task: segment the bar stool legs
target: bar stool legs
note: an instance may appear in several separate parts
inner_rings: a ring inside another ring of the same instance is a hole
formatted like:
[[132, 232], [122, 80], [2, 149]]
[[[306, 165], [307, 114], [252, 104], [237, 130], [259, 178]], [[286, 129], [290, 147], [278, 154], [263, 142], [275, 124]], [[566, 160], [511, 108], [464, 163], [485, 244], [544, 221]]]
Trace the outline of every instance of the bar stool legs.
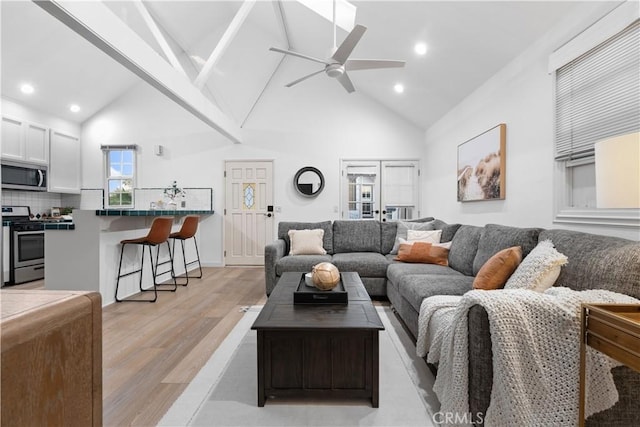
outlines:
[[[156, 265], [154, 273], [154, 287], [156, 288], [160, 286], [173, 286], [166, 289], [157, 289], [157, 291], [164, 291], [175, 292], [177, 289], [177, 284], [175, 272], [173, 266], [173, 253], [171, 247], [168, 240], [166, 242], [169, 256], [168, 260], [159, 263], [160, 249], [160, 245], [157, 246], [156, 257]], [[170, 272], [173, 283], [157, 283], [157, 277]], [[169, 264], [170, 266], [168, 270], [162, 272], [158, 272], [158, 267], [165, 264]]]
[[[190, 278], [202, 278], [202, 270], [199, 253], [197, 242], [195, 235], [198, 227], [199, 220], [199, 216], [195, 215], [187, 215], [184, 220], [180, 231], [170, 234], [168, 238], [173, 239], [173, 253], [175, 257], [175, 241], [180, 239], [181, 245], [185, 272], [184, 276], [178, 277], [186, 280], [179, 284], [183, 286], [187, 286]], [[186, 257], [185, 244], [185, 240], [193, 238], [197, 257], [197, 259], [192, 261], [187, 262]], [[187, 267], [197, 262], [198, 263], [199, 275], [189, 275]]]
[[[177, 283], [182, 286], [187, 286], [190, 278], [202, 278], [202, 270], [197, 242], [195, 235], [191, 238], [193, 238], [197, 257], [194, 261], [187, 262], [186, 258], [185, 243], [186, 239], [178, 237], [173, 238], [173, 253], [175, 257], [175, 241], [180, 240], [182, 252], [184, 269], [186, 270], [183, 276], [177, 276], [176, 279], [183, 278], [186, 280], [182, 283]], [[197, 263], [198, 265], [199, 275], [189, 275], [187, 266]]]
[[[175, 292], [177, 285], [173, 268], [173, 257], [168, 240], [173, 222], [173, 218], [165, 217], [158, 217], [154, 219], [147, 236], [136, 239], [125, 240], [121, 241], [121, 249], [115, 293], [115, 302], [155, 302], [157, 299], [157, 291], [171, 291]], [[118, 298], [118, 291], [120, 279], [134, 274], [139, 274], [139, 288], [141, 293], [153, 291], [154, 295], [152, 299], [127, 298], [123, 299]], [[126, 273], [122, 274], [122, 263], [125, 246], [129, 244], [142, 245], [142, 254], [139, 269]], [[145, 252], [148, 247], [150, 264], [153, 278], [153, 286], [144, 290], [142, 286]], [[165, 289], [158, 289], [158, 287], [166, 284], [157, 283], [157, 276], [170, 272], [173, 280], [173, 288]], [[167, 244], [170, 259], [159, 264], [159, 248], [162, 243]], [[158, 274], [158, 266], [166, 263], [170, 263], [172, 267], [168, 271]], [[153, 261], [152, 249], [153, 245], [157, 247], [157, 252], [155, 266]]]
[[[121, 274], [123, 256], [125, 245], [128, 243], [123, 243], [121, 246], [121, 250], [115, 294], [115, 302], [121, 302], [125, 301], [130, 302], [155, 302], [157, 299], [157, 292], [154, 279], [154, 287], [147, 289], [143, 289], [142, 284], [142, 272], [144, 268], [144, 256], [147, 247], [149, 247], [149, 258], [153, 272], [153, 260], [151, 251], [151, 247], [147, 245], [143, 245], [140, 265], [140, 269], [135, 270], [124, 274]], [[127, 299], [118, 299], [118, 290], [120, 278], [128, 276], [139, 273], [139, 288], [141, 292], [153, 291], [155, 296], [151, 299], [135, 299], [131, 298]]]

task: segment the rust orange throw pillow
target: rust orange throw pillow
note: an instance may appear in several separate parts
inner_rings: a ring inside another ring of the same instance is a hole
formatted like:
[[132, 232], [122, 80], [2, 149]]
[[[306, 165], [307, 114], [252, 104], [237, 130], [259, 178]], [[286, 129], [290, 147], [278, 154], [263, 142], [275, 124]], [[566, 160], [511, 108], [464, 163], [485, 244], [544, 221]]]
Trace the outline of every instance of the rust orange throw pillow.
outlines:
[[400, 244], [396, 260], [411, 263], [422, 263], [435, 264], [444, 266], [448, 266], [448, 259], [449, 249], [429, 243], [421, 242], [415, 242], [411, 244], [406, 243]]
[[506, 282], [516, 269], [522, 260], [522, 249], [518, 246], [514, 246], [500, 251], [491, 257], [480, 269], [473, 282], [473, 289], [491, 290], [503, 288]]

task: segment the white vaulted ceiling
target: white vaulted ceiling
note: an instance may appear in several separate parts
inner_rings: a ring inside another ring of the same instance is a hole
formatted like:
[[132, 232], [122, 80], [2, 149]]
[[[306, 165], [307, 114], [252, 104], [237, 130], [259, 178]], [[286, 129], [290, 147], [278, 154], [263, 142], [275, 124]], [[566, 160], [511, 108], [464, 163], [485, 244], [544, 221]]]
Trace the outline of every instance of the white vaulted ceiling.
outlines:
[[[350, 71], [357, 92], [348, 96], [367, 96], [423, 129], [427, 128], [573, 10], [585, 6], [582, 2], [531, 2], [369, 1], [351, 1], [357, 8], [355, 23], [367, 26], [368, 30], [354, 51], [351, 58], [407, 60], [405, 69]], [[79, 122], [84, 121], [140, 81], [136, 76], [31, 2], [12, 2], [2, 1], [2, 95], [56, 116]], [[274, 83], [271, 79], [274, 73], [285, 73], [278, 81], [291, 81], [323, 67], [319, 64], [292, 57], [283, 58], [289, 66], [279, 67], [283, 55], [267, 50], [271, 46], [289, 48], [308, 55], [324, 58], [330, 56], [332, 45], [332, 24], [296, 1], [258, 1], [216, 65], [204, 89], [204, 94], [238, 125], [242, 125], [266, 86]], [[241, 1], [144, 1], [146, 6], [191, 79], [195, 77], [242, 5]], [[162, 56], [161, 50], [132, 1], [110, 2], [104, 3]], [[308, 85], [338, 85], [337, 81], [321, 74], [290, 88], [280, 87], [275, 91], [304, 91]], [[425, 56], [419, 58], [412, 50], [417, 41], [425, 41], [430, 48]], [[19, 84], [29, 80], [37, 89], [29, 98], [19, 92]], [[67, 110], [70, 103], [81, 104], [82, 110], [77, 115]], [[393, 92], [394, 83], [404, 83], [405, 91], [400, 95]], [[281, 24], [278, 10], [283, 10], [287, 38]], [[348, 32], [338, 29], [338, 45]], [[339, 102], [348, 102], [349, 97], [341, 97]]]

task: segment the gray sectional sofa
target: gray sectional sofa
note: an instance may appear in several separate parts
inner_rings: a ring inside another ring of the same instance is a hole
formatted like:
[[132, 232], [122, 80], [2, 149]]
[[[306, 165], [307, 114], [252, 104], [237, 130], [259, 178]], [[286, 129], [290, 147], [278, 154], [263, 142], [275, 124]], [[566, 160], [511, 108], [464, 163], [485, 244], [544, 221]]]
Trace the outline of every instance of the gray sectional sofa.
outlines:
[[[623, 239], [566, 230], [546, 230], [538, 228], [521, 228], [490, 224], [483, 227], [468, 225], [450, 224], [431, 218], [425, 218], [418, 221], [431, 221], [433, 228], [442, 230], [441, 242], [452, 241], [448, 260], [449, 266], [401, 263], [394, 260], [395, 256], [390, 254], [395, 240], [397, 223], [372, 221], [328, 221], [316, 223], [280, 222], [278, 229], [278, 239], [265, 247], [265, 275], [267, 296], [271, 292], [279, 277], [286, 271], [309, 271], [313, 265], [325, 261], [332, 262], [341, 271], [357, 271], [371, 297], [387, 297], [414, 338], [418, 331], [418, 313], [423, 299], [435, 295], [461, 295], [472, 289], [474, 276], [488, 259], [500, 250], [516, 245], [521, 246], [525, 257], [541, 240], [550, 239], [559, 251], [568, 257], [569, 263], [563, 269], [555, 285], [578, 289], [606, 289], [640, 298], [640, 243]], [[469, 313], [469, 401], [471, 413], [485, 413], [489, 405], [493, 377], [492, 366], [491, 339], [487, 314], [481, 306], [473, 306]], [[613, 370], [621, 399], [614, 407], [588, 418], [588, 425], [626, 426], [635, 424], [640, 416], [640, 407], [637, 403], [640, 375], [625, 367], [620, 367]], [[328, 254], [289, 256], [288, 230], [322, 228], [324, 232], [323, 246]]]

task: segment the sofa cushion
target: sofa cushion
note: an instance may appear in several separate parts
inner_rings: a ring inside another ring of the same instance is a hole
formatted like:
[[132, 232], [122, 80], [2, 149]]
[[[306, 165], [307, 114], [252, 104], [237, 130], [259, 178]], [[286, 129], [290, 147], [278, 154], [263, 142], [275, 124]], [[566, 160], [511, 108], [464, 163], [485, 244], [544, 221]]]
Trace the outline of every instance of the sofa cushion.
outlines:
[[380, 222], [376, 221], [358, 220], [338, 220], [333, 223], [333, 239], [334, 244], [333, 249], [334, 253], [365, 252], [375, 252], [380, 253], [380, 247], [381, 231]]
[[441, 242], [447, 242], [452, 241], [453, 238], [458, 229], [461, 227], [461, 224], [448, 224], [440, 219], [435, 219], [432, 224], [436, 230], [442, 230]]
[[454, 269], [468, 276], [473, 276], [473, 263], [477, 252], [478, 244], [483, 228], [481, 227], [469, 225], [462, 225], [454, 235], [449, 255], [449, 266]]
[[326, 251], [323, 246], [323, 240], [324, 230], [320, 229], [314, 229], [310, 230], [289, 230], [288, 233], [291, 245], [289, 255], [301, 255], [326, 254]]
[[380, 222], [381, 232], [381, 245], [380, 254], [388, 254], [392, 251], [394, 244], [396, 236], [397, 228], [397, 222], [395, 221]]
[[484, 264], [475, 277], [473, 284], [473, 289], [491, 290], [503, 288], [522, 260], [522, 250], [520, 246], [514, 246], [500, 251], [495, 254]]
[[323, 262], [331, 262], [333, 258], [329, 255], [298, 255], [294, 256], [286, 256], [278, 260], [276, 264], [276, 275], [280, 276], [285, 272], [297, 271], [302, 272], [310, 272], [312, 267], [317, 264]]
[[551, 240], [543, 240], [535, 247], [523, 261], [506, 283], [505, 289], [526, 289], [539, 292], [543, 292], [554, 284], [559, 275], [561, 266], [567, 264], [567, 257], [559, 252], [555, 249]]
[[[426, 243], [439, 244], [441, 238], [442, 230], [417, 230], [409, 229], [407, 232], [407, 242], [422, 242]], [[401, 239], [400, 241], [401, 245], [403, 242]]]
[[[440, 275], [463, 276], [463, 274], [451, 268], [433, 264], [417, 264], [396, 262], [388, 266], [387, 271], [387, 278], [393, 283], [397, 285], [402, 277], [408, 275], [417, 275], [421, 274], [430, 275]], [[392, 254], [388, 256], [394, 257]]]
[[415, 263], [435, 264], [444, 266], [448, 266], [448, 257], [449, 249], [444, 247], [419, 241], [407, 243], [401, 243], [396, 260], [404, 262]]
[[568, 257], [568, 264], [563, 266], [555, 285], [579, 290], [592, 289], [604, 289], [640, 298], [640, 242], [619, 238], [566, 230], [545, 230], [540, 233], [540, 240], [550, 239], [557, 250]]
[[361, 277], [386, 277], [387, 267], [389, 263], [386, 257], [379, 253], [367, 252], [353, 252], [351, 253], [341, 253], [333, 255], [332, 263], [341, 271], [357, 271]]
[[408, 239], [408, 230], [425, 231], [432, 231], [434, 230], [433, 226], [431, 222], [407, 222], [399, 221], [397, 227], [396, 239], [395, 240], [394, 245], [390, 253], [397, 255], [400, 243], [400, 239]]
[[431, 275], [423, 274], [421, 275], [406, 275], [401, 278], [398, 284], [398, 288], [400, 293], [411, 305], [419, 313], [422, 300], [425, 298], [437, 295], [462, 295], [472, 289], [473, 277], [461, 275]]
[[479, 240], [477, 252], [473, 262], [473, 275], [475, 276], [483, 265], [494, 255], [498, 252], [509, 247], [518, 246], [522, 247], [522, 254], [523, 260], [538, 243], [538, 236], [541, 229], [537, 228], [521, 228], [492, 224], [488, 224], [483, 229]]
[[323, 246], [329, 255], [333, 253], [333, 231], [331, 221], [326, 221], [313, 223], [301, 222], [285, 222], [287, 221], [278, 223], [278, 238], [285, 240], [286, 244], [285, 254], [290, 252], [290, 242], [288, 234], [288, 230], [320, 229], [324, 230], [323, 242]]

